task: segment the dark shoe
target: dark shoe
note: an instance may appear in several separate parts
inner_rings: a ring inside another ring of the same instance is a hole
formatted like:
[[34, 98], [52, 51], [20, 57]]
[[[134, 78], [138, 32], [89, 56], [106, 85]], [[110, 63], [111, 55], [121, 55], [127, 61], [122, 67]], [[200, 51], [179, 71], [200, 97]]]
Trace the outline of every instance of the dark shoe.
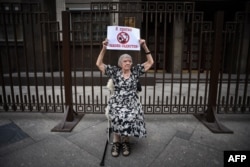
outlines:
[[115, 144], [114, 142], [111, 150], [111, 153], [113, 157], [118, 157], [120, 153], [120, 149], [121, 145], [119, 142], [115, 142]]
[[123, 142], [122, 145], [122, 152], [123, 156], [128, 156], [130, 153], [130, 146], [129, 142]]

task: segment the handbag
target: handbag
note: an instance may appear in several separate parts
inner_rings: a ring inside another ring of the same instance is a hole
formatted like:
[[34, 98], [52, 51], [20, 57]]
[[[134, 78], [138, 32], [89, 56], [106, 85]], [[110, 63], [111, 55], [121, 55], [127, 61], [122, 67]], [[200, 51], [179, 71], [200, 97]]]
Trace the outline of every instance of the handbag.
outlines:
[[140, 92], [142, 91], [142, 89], [140, 81], [138, 81], [137, 84], [137, 91]]

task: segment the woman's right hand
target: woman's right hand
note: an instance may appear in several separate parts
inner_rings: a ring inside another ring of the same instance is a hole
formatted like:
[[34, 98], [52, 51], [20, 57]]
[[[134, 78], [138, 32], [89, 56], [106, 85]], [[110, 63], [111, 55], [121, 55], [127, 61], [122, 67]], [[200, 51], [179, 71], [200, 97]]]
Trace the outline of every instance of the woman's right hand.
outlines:
[[102, 42], [103, 48], [107, 49], [106, 48], [108, 44], [108, 42], [107, 38]]
[[108, 45], [108, 42], [107, 37], [102, 43], [103, 47], [99, 54], [98, 59], [97, 57], [96, 65], [100, 70], [101, 71], [104, 73], [105, 71], [105, 64], [103, 62], [103, 58], [105, 54], [107, 45]]

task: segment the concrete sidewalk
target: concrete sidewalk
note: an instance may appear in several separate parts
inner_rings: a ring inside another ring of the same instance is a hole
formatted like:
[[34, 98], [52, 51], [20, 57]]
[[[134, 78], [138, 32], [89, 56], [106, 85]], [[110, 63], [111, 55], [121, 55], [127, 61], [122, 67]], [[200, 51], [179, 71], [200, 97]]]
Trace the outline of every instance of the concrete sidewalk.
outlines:
[[[235, 133], [231, 134], [214, 134], [201, 123], [192, 115], [145, 115], [148, 136], [144, 139], [132, 139], [132, 151], [130, 157], [123, 157], [121, 154], [118, 158], [113, 158], [110, 153], [111, 145], [108, 146], [105, 162], [105, 166], [116, 167], [181, 167], [197, 167], [204, 166], [223, 167], [223, 150], [250, 150], [250, 115], [219, 115], [220, 122]], [[102, 156], [106, 140], [107, 121], [104, 115], [86, 114], [71, 133], [55, 132], [50, 132], [51, 129], [63, 120], [63, 113], [8, 113], [0, 112], [0, 166], [3, 167], [99, 167]]]

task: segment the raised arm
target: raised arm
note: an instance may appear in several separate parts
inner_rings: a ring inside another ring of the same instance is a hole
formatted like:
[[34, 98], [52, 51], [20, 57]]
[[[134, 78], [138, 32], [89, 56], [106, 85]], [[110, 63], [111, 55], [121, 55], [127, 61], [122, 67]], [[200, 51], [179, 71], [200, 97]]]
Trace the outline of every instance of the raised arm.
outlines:
[[144, 50], [146, 55], [147, 60], [145, 60], [147, 61], [143, 63], [145, 71], [147, 71], [151, 68], [154, 63], [154, 61], [151, 54], [150, 50], [148, 48], [144, 39], [140, 39], [140, 44]]
[[108, 42], [106, 38], [102, 43], [103, 45], [102, 50], [100, 52], [96, 62], [96, 66], [98, 67], [100, 71], [104, 73], [105, 71], [105, 64], [103, 63], [103, 59], [106, 52], [106, 49]]

